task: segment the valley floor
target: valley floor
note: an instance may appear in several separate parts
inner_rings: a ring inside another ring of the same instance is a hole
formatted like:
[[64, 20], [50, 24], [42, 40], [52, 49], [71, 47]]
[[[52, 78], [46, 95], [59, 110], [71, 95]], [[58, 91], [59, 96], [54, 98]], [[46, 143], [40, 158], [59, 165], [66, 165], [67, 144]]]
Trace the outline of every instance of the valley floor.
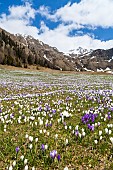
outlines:
[[87, 71], [83, 72], [69, 71], [64, 71], [56, 70], [44, 67], [38, 66], [38, 70], [36, 65], [29, 65], [28, 68], [17, 67], [6, 65], [1, 65], [0, 63], [0, 69], [13, 70], [21, 70], [30, 71], [45, 72], [52, 73], [63, 74], [61, 73], [65, 74], [63, 73], [68, 74], [87, 74], [102, 75], [110, 75], [110, 73], [104, 72], [91, 72]]

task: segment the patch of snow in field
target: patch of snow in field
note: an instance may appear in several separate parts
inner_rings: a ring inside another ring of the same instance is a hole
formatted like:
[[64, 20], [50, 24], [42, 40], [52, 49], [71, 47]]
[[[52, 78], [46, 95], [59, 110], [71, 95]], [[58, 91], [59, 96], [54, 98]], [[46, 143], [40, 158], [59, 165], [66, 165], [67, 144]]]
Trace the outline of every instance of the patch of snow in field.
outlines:
[[108, 66], [105, 70], [101, 69], [103, 68], [97, 69], [97, 72], [104, 72], [108, 73], [113, 74], [113, 73], [109, 67]]
[[108, 67], [104, 70], [106, 71], [110, 71], [112, 70]]
[[105, 71], [101, 68], [96, 70], [98, 71], [96, 72], [103, 72]]
[[86, 68], [83, 69], [86, 71], [95, 72], [92, 70], [90, 70]]

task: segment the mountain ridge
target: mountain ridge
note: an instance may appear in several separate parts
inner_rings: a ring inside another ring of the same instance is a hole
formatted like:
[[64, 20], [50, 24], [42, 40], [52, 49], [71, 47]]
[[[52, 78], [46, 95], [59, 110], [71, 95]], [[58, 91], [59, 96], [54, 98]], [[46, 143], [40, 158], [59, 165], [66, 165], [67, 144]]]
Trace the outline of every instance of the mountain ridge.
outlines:
[[14, 35], [9, 33], [2, 29], [0, 29], [0, 64], [6, 64], [15, 66], [20, 67], [27, 67], [28, 64], [33, 65], [35, 64], [53, 69], [64, 70], [70, 70], [68, 71], [74, 70], [74, 68], [65, 58], [63, 53], [58, 51], [55, 47], [50, 47], [50, 46], [39, 41], [30, 36], [23, 37], [22, 35]]
[[28, 65], [32, 65], [43, 66], [49, 68], [58, 70], [71, 71], [109, 71], [113, 71], [113, 48], [106, 50], [102, 49], [92, 50], [89, 51], [86, 49], [79, 48], [78, 51], [81, 51], [77, 54], [73, 53], [74, 50], [70, 51], [72, 52], [67, 55], [62, 52], [59, 52], [57, 48], [56, 47], [52, 47], [30, 36], [23, 36], [19, 34], [14, 35], [9, 33], [1, 28], [0, 29], [0, 64], [5, 64], [14, 66], [19, 67], [28, 67]]

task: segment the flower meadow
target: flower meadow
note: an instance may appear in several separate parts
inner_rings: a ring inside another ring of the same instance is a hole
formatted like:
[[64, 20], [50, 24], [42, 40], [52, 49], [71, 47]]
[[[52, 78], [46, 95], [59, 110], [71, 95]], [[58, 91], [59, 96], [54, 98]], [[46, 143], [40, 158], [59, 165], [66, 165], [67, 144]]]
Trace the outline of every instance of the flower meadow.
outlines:
[[73, 73], [67, 74], [62, 73], [58, 74], [52, 73], [47, 73], [35, 71], [9, 70], [1, 69], [0, 72], [0, 170], [54, 170], [88, 170], [113, 170], [113, 75], [107, 75], [75, 74]]

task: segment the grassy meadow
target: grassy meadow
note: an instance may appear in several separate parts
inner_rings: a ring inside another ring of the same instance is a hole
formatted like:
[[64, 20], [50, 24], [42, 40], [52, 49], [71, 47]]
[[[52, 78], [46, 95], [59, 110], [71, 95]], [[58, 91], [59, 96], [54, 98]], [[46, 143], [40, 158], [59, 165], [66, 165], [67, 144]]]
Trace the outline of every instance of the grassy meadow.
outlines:
[[9, 70], [1, 69], [0, 72], [0, 170], [67, 170], [113, 170], [113, 75], [97, 75], [73, 73], [68, 74], [66, 73], [59, 74], [55, 73], [47, 73], [35, 71], [13, 70]]

